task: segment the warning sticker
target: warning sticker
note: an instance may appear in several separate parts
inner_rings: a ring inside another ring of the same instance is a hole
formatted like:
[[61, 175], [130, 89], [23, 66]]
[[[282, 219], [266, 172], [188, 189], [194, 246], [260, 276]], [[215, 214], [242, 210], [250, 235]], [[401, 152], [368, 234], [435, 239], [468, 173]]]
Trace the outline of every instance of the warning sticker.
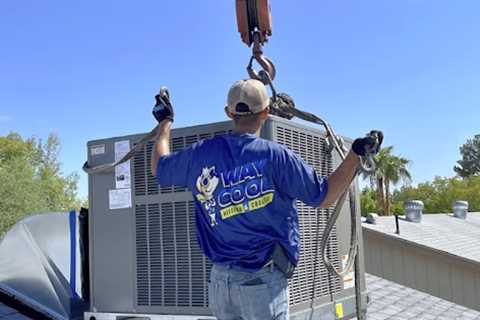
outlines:
[[102, 145], [98, 145], [92, 146], [90, 149], [92, 157], [93, 156], [101, 155], [105, 153], [105, 145], [103, 144]]
[[131, 189], [116, 189], [114, 190], [109, 190], [109, 209], [112, 210], [120, 209], [129, 208], [132, 206], [131, 192]]
[[[126, 162], [115, 167], [115, 184], [117, 189], [131, 188], [131, 177], [130, 160]], [[130, 150], [130, 143], [129, 139], [124, 141], [117, 141], [114, 146], [115, 152], [115, 161], [122, 159]]]

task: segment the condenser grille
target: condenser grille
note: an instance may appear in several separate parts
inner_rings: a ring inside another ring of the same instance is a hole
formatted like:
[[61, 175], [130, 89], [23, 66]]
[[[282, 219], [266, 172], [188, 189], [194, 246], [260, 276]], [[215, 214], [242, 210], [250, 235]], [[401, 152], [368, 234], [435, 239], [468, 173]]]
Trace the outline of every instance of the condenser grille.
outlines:
[[146, 177], [147, 173], [146, 170], [148, 167], [146, 164], [146, 157], [145, 152], [141, 151], [135, 153], [134, 158], [133, 164], [134, 178], [134, 188], [136, 196], [141, 196], [146, 195], [147, 185]]
[[137, 205], [135, 214], [136, 232], [136, 264], [137, 266], [136, 271], [137, 303], [140, 305], [149, 305], [150, 291], [149, 281], [150, 277], [149, 263], [150, 257], [148, 229], [148, 223], [146, 205]]
[[[154, 144], [151, 140], [143, 150], [136, 153], [134, 159], [134, 179], [135, 195], [150, 203], [136, 205], [135, 210], [136, 236], [136, 283], [137, 305], [147, 307], [208, 307], [207, 281], [211, 270], [211, 264], [202, 253], [197, 243], [195, 223], [195, 206], [193, 201], [179, 202], [163, 202], [155, 200], [157, 195], [187, 192], [188, 188], [177, 186], [159, 186], [155, 178], [151, 175], [150, 168], [151, 155]], [[230, 130], [175, 137], [171, 139], [170, 144], [172, 152], [179, 151], [201, 140], [232, 132]]]
[[[155, 195], [162, 195], [189, 191], [185, 188], [173, 186], [159, 187], [155, 179], [150, 173], [150, 159], [154, 142], [150, 142], [145, 149], [135, 155], [133, 166], [135, 175], [134, 182], [136, 196], [141, 196], [142, 203], [135, 206], [136, 238], [136, 293], [138, 306], [165, 307], [208, 307], [207, 281], [210, 273], [211, 265], [203, 255], [197, 243], [195, 223], [195, 206], [193, 201], [174, 202], [170, 201], [160, 202]], [[312, 297], [319, 298], [341, 291], [341, 281], [336, 277], [330, 276], [321, 262], [320, 255], [317, 249], [322, 233], [331, 210], [315, 209], [297, 202], [301, 232], [301, 244], [302, 250], [300, 262], [290, 284], [290, 306], [312, 301]], [[325, 141], [321, 136], [296, 130], [286, 126], [276, 125], [274, 131], [274, 140], [286, 146], [299, 155], [308, 163], [313, 166], [319, 175], [326, 176], [331, 173], [333, 167], [332, 158], [328, 153]], [[214, 132], [175, 137], [171, 141], [172, 151], [178, 151], [200, 140], [227, 133], [228, 131]], [[340, 268], [336, 229], [335, 228], [328, 245], [328, 256], [336, 267]]]
[[[182, 186], [159, 186], [154, 176], [152, 176], [150, 168], [151, 155], [154, 144], [154, 141], [149, 141], [144, 149], [136, 153], [134, 157], [134, 179], [135, 195], [140, 196], [175, 193], [188, 191], [188, 189]], [[179, 151], [201, 140], [210, 138], [216, 136], [226, 134], [231, 132], [231, 130], [226, 130], [222, 131], [218, 131], [211, 133], [205, 133], [186, 136], [175, 137], [171, 139], [170, 144], [172, 152]]]
[[210, 263], [206, 260], [196, 242], [195, 225], [195, 209], [192, 201], [184, 202], [153, 203], [145, 205], [137, 205], [135, 209], [136, 231], [136, 241], [137, 305], [142, 306], [177, 307], [208, 307], [208, 296], [205, 290], [211, 267]]
[[150, 166], [151, 160], [151, 156], [153, 148], [154, 143], [151, 141], [146, 145], [145, 151], [146, 149], [146, 168], [145, 168], [147, 180], [147, 186], [146, 186], [148, 196], [149, 195], [153, 195], [158, 194], [159, 190], [159, 186], [155, 178], [151, 173]]
[[[310, 301], [313, 297], [317, 298], [341, 291], [342, 287], [339, 278], [330, 276], [323, 264], [322, 264], [319, 249], [319, 242], [326, 224], [329, 214], [332, 213], [330, 209], [317, 209], [309, 207], [298, 201], [297, 204], [301, 234], [301, 252], [299, 264], [293, 278], [290, 280], [290, 305], [294, 305]], [[331, 173], [333, 167], [331, 155], [328, 154], [325, 139], [317, 135], [314, 135], [277, 125], [275, 128], [275, 136], [277, 142], [286, 146], [299, 155], [310, 165], [315, 168], [318, 175], [327, 176]], [[336, 230], [335, 228], [329, 240], [328, 249], [328, 256], [336, 267], [340, 267]]]

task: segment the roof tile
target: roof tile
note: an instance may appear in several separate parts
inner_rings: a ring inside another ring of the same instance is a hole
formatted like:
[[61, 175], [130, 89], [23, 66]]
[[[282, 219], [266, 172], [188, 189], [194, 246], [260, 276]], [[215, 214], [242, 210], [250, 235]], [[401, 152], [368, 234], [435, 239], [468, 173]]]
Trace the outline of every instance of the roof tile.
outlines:
[[409, 222], [403, 219], [399, 219], [399, 223], [400, 235], [395, 234], [395, 221], [393, 216], [383, 217], [378, 217], [376, 225], [364, 223], [362, 225], [365, 229], [377, 231], [395, 238], [401, 239], [461, 257], [464, 259], [480, 264], [480, 213], [475, 213], [469, 212], [466, 220], [456, 218], [449, 214], [424, 214], [420, 223]]
[[475, 311], [410, 288], [405, 287], [390, 281], [366, 273], [367, 288], [372, 301], [368, 304], [368, 320], [456, 320], [480, 320], [480, 312]]

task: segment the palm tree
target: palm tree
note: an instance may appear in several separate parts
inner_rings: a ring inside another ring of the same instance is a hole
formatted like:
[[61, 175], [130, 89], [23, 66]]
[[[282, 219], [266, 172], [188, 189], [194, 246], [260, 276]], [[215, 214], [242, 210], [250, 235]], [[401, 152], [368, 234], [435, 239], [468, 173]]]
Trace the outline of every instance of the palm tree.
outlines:
[[375, 186], [378, 208], [382, 210], [384, 215], [391, 215], [391, 205], [392, 203], [390, 191], [390, 186], [398, 184], [401, 180], [407, 183], [411, 181], [411, 175], [407, 168], [408, 164], [412, 161], [392, 154], [393, 146], [389, 146], [380, 150], [380, 151], [375, 157], [375, 161], [377, 169], [373, 174], [364, 174], [364, 178], [369, 178], [372, 186]]

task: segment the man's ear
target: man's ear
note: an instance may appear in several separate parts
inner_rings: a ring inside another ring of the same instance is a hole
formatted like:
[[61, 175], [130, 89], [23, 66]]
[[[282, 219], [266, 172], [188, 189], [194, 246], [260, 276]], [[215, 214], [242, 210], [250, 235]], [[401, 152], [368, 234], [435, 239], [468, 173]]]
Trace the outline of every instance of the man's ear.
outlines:
[[270, 111], [270, 107], [268, 105], [263, 111], [259, 113], [261, 119], [263, 120], [267, 119]]
[[228, 107], [225, 107], [224, 109], [225, 113], [227, 116], [229, 118], [233, 120], [234, 118], [234, 117], [230, 112], [228, 109]]

